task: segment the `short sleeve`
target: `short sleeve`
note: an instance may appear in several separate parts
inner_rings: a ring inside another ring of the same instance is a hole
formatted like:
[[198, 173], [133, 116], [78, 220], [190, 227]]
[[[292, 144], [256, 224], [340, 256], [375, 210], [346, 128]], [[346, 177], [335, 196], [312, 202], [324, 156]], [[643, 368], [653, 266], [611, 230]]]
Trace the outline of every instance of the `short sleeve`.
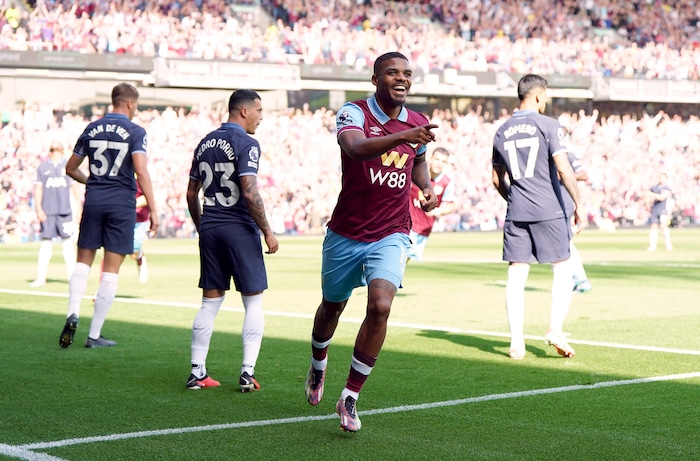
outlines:
[[363, 112], [360, 107], [353, 103], [346, 103], [341, 107], [336, 116], [336, 123], [337, 133], [339, 134], [346, 129], [351, 128], [363, 130], [364, 128], [364, 121], [365, 117]]

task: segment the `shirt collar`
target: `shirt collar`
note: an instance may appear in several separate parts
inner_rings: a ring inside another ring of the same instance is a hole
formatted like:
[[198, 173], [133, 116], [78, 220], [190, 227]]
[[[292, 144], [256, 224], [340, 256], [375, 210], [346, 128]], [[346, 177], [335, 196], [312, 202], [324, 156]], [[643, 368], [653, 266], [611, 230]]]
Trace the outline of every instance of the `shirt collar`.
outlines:
[[115, 113], [111, 112], [104, 115], [107, 117], [111, 117], [124, 118], [128, 120], [128, 119], [127, 115], [119, 113]]
[[513, 116], [523, 116], [536, 113], [538, 112], [532, 109], [526, 109], [520, 110], [522, 109], [517, 109], [513, 111]]
[[[376, 95], [374, 95], [367, 99], [368, 106], [374, 117], [383, 125], [387, 123], [390, 119], [383, 111], [376, 100]], [[406, 122], [408, 118], [408, 112], [406, 108], [402, 106], [401, 111], [397, 119], [402, 122]]]
[[241, 130], [244, 131], [243, 127], [236, 123], [227, 122], [223, 122], [225, 123], [222, 123], [222, 128], [236, 128]]

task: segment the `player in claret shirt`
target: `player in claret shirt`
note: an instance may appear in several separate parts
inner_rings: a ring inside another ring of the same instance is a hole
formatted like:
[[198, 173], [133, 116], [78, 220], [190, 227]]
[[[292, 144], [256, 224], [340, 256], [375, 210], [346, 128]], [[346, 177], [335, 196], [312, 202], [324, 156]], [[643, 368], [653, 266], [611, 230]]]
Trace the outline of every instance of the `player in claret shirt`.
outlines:
[[418, 185], [424, 196], [422, 203], [424, 210], [429, 211], [435, 207], [437, 199], [432, 187], [425, 159], [426, 144], [436, 139], [432, 130], [438, 126], [430, 124], [425, 116], [406, 108], [404, 104], [412, 82], [412, 71], [406, 57], [396, 51], [381, 55], [375, 62], [372, 82], [377, 88], [373, 97], [344, 104], [336, 116], [338, 142], [341, 149], [342, 187], [324, 239], [322, 254], [322, 301], [316, 313], [312, 333], [312, 359], [306, 383], [306, 399], [312, 405], [317, 405], [322, 398], [327, 360], [327, 351], [340, 317], [354, 288], [368, 286], [366, 316], [357, 336], [347, 381], [335, 408], [340, 417], [340, 428], [354, 433], [362, 426], [355, 410], [359, 393], [375, 364], [386, 335], [388, 318], [394, 297], [403, 277], [410, 241], [409, 191], [412, 181]]
[[430, 212], [423, 211], [421, 201], [422, 193], [414, 183], [411, 188], [409, 209], [411, 215], [412, 225], [410, 234], [411, 246], [409, 253], [410, 260], [420, 261], [426, 248], [428, 239], [432, 231], [437, 217], [454, 212], [454, 184], [450, 176], [445, 172], [451, 153], [446, 148], [438, 147], [432, 153], [429, 163], [429, 169], [432, 185], [437, 197], [436, 207]]

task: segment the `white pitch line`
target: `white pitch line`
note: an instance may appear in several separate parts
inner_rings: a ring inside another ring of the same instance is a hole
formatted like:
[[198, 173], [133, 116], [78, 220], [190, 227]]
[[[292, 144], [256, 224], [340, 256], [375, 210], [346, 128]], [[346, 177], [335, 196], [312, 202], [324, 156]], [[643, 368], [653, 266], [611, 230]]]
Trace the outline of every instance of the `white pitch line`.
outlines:
[[[6, 454], [3, 450], [7, 448], [23, 452], [31, 450], [41, 450], [76, 445], [147, 437], [199, 432], [257, 427], [327, 420], [337, 418], [336, 414], [314, 416], [295, 417], [242, 422], [146, 431], [142, 431], [91, 437], [75, 438], [49, 442], [40, 442], [16, 446], [0, 445], [0, 454]], [[584, 390], [590, 390], [621, 386], [676, 380], [680, 380], [700, 378], [700, 371], [687, 373], [653, 377], [601, 382], [587, 385], [575, 385], [516, 392], [494, 394], [476, 397], [420, 404], [412, 405], [405, 405], [358, 412], [358, 415], [365, 416], [407, 412], [499, 400]], [[42, 458], [54, 460], [59, 458]]]
[[37, 453], [30, 450], [15, 446], [8, 445], [0, 443], [0, 455], [8, 456], [17, 459], [29, 461], [67, 461], [62, 458], [56, 457], [43, 453]]
[[[40, 442], [16, 446], [0, 444], [0, 454], [28, 461], [67, 461], [62, 458], [32, 451], [82, 444], [186, 433], [309, 422], [338, 418], [335, 414], [325, 415], [287, 418], [234, 423], [136, 432], [70, 439], [51, 442]], [[489, 401], [573, 391], [683, 379], [692, 379], [700, 377], [700, 372], [605, 382], [588, 385], [576, 385], [536, 390], [507, 393], [430, 403], [392, 407], [358, 412], [358, 414], [367, 416], [371, 415], [414, 411]], [[464, 330], [455, 328], [396, 322], [389, 323], [396, 327], [441, 331], [456, 333], [503, 337], [509, 337], [507, 333], [476, 330]], [[695, 351], [577, 340], [569, 340], [573, 343], [597, 346], [682, 354], [700, 355], [700, 351]], [[126, 303], [179, 307], [197, 309], [199, 305], [194, 304], [144, 300], [125, 298], [115, 298], [115, 301]], [[68, 294], [0, 289], [0, 293], [67, 298]], [[282, 312], [266, 311], [267, 315], [312, 319], [312, 315]], [[222, 307], [222, 309], [235, 312], [244, 312], [243, 308]], [[341, 321], [360, 324], [361, 319], [348, 318]], [[531, 336], [527, 339], [544, 339], [541, 337]]]
[[489, 395], [448, 401], [393, 407], [382, 409], [369, 410], [362, 412], [358, 412], [358, 414], [367, 415], [394, 413], [452, 406], [489, 401], [550, 394], [573, 391], [598, 389], [610, 387], [676, 380], [700, 378], [700, 372], [686, 373], [654, 377], [602, 382], [585, 385], [575, 385], [533, 390]]
[[[639, 345], [571, 339], [567, 341], [572, 344], [579, 344], [606, 348], [621, 349], [700, 356], [700, 351]], [[474, 335], [510, 338], [509, 333], [480, 330], [461, 329], [453, 327], [428, 325], [413, 323], [388, 321], [391, 327]], [[115, 297], [114, 301], [129, 304], [137, 304], [196, 309], [200, 308], [199, 304], [129, 298]], [[39, 296], [68, 298], [68, 293], [42, 292], [23, 290], [0, 289], [0, 293]], [[313, 314], [305, 314], [266, 310], [264, 315], [290, 318], [313, 319]], [[220, 310], [239, 313], [245, 313], [244, 308], [222, 306]], [[340, 318], [340, 322], [347, 323], [361, 324], [364, 319], [352, 318]], [[525, 339], [544, 341], [544, 336], [525, 335]], [[92, 296], [84, 296], [83, 299], [92, 299]]]

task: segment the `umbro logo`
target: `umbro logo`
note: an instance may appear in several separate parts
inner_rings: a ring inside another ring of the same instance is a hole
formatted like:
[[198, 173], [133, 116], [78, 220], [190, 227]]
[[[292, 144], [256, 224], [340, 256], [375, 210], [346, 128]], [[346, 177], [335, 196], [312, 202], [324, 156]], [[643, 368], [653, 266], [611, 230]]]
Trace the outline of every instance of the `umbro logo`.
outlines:
[[381, 134], [382, 131], [381, 128], [375, 126], [371, 126], [373, 127], [370, 127], [370, 134], [376, 136], [382, 135]]

